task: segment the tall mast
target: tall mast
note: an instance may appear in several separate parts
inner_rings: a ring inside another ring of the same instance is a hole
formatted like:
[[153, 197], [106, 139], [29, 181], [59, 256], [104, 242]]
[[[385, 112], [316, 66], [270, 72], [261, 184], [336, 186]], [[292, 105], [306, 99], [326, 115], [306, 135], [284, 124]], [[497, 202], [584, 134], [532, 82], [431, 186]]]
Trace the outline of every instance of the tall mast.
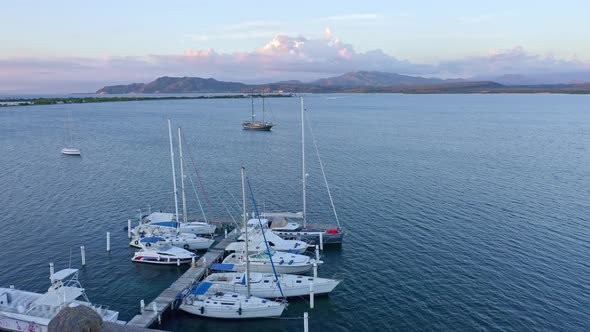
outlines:
[[253, 123], [255, 118], [254, 109], [254, 98], [253, 93], [252, 91], [251, 100], [251, 120]]
[[243, 200], [242, 198], [243, 210], [243, 219], [245, 234], [245, 246], [246, 268], [246, 278], [247, 294], [247, 298], [249, 298], [251, 293], [250, 289], [249, 266], [249, 262], [248, 239], [247, 216], [246, 200], [245, 187], [245, 174], [244, 176], [245, 168], [241, 167], [242, 188], [242, 192]]
[[172, 140], [171, 127], [171, 122], [169, 118], [168, 121], [169, 137], [170, 147], [171, 161], [172, 167], [173, 185], [174, 193], [175, 209], [176, 221], [179, 222], [178, 204], [177, 193], [177, 189], [175, 171], [174, 153]]
[[182, 143], [181, 127], [178, 127], [178, 131], [179, 153], [180, 164], [181, 186], [182, 199], [183, 217], [183, 222], [187, 222], [187, 213], [186, 200], [185, 191], [184, 172], [183, 168], [184, 162], [183, 158]]
[[264, 96], [262, 96], [262, 121], [264, 124], [265, 120], [264, 122], [265, 109], [265, 105]]
[[301, 103], [301, 123], [302, 127], [301, 127], [302, 161], [302, 189], [303, 215], [303, 226], [305, 229], [307, 220], [306, 209], [306, 178], [305, 155], [305, 133], [304, 110], [304, 104], [303, 97], [300, 97]]

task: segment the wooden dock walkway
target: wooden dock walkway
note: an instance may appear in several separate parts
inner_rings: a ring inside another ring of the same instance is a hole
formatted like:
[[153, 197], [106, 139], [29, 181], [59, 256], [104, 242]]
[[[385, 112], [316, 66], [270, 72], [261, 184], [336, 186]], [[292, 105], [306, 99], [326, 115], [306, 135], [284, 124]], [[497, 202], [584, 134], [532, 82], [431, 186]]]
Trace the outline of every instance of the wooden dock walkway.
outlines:
[[[166, 289], [151, 302], [145, 306], [143, 313], [138, 314], [129, 321], [126, 325], [141, 327], [150, 327], [156, 320], [161, 319], [163, 313], [171, 307], [172, 303], [176, 300], [176, 296], [183, 291], [191, 286], [195, 282], [201, 279], [209, 267], [218, 259], [223, 256], [225, 248], [231, 243], [236, 241], [236, 231], [234, 230], [219, 242], [213, 246], [196, 262], [195, 267], [190, 268], [169, 287]], [[156, 311], [153, 310], [154, 302], [156, 305]]]

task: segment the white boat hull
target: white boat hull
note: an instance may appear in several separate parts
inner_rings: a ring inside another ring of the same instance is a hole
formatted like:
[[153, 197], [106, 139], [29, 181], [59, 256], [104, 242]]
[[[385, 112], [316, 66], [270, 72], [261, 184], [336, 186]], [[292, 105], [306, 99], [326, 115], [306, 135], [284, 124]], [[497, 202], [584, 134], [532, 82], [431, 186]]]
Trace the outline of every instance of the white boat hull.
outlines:
[[70, 148], [64, 148], [61, 150], [62, 154], [67, 155], [81, 155], [81, 153], [80, 149]]
[[49, 319], [38, 318], [30, 319], [32, 318], [27, 316], [16, 314], [8, 313], [4, 313], [0, 312], [0, 330], [12, 331], [16, 331], [47, 332], [47, 326], [49, 322]]
[[237, 307], [233, 306], [223, 307], [212, 307], [208, 306], [202, 301], [196, 301], [191, 304], [187, 304], [185, 303], [181, 304], [180, 309], [184, 311], [198, 316], [222, 319], [248, 319], [272, 317], [276, 317], [281, 315], [285, 307], [281, 305], [274, 305], [267, 307], [256, 307], [252, 308], [248, 307], [242, 307], [241, 310]]

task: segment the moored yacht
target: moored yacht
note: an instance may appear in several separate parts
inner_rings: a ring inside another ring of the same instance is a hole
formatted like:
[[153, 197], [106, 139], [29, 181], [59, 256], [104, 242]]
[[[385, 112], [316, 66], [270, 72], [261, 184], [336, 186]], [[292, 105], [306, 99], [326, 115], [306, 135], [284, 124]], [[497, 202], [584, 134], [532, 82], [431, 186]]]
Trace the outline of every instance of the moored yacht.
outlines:
[[26, 291], [18, 290], [14, 288], [0, 288], [0, 329], [12, 331], [47, 331], [47, 327], [49, 323], [61, 310], [67, 306], [77, 306], [82, 305], [90, 308], [100, 315], [103, 321], [118, 323], [124, 323], [118, 320], [119, 312], [110, 310], [105, 307], [91, 304], [78, 280], [78, 269], [64, 269], [50, 275], [51, 285], [47, 292], [43, 294]]
[[152, 264], [169, 265], [190, 263], [196, 255], [191, 252], [181, 248], [175, 247], [169, 244], [165, 244], [157, 246], [145, 247], [140, 250], [135, 252], [131, 260], [134, 262]]
[[[258, 253], [248, 255], [250, 270], [254, 272], [273, 273], [273, 264], [277, 274], [301, 274], [310, 271], [313, 267], [314, 262], [321, 265], [322, 261], [317, 261], [305, 255], [290, 253], [279, 252], [270, 248], [270, 252], [266, 251], [262, 251]], [[242, 253], [232, 253], [223, 260], [222, 264], [213, 264], [211, 269], [237, 272], [245, 270], [246, 262], [246, 256]]]

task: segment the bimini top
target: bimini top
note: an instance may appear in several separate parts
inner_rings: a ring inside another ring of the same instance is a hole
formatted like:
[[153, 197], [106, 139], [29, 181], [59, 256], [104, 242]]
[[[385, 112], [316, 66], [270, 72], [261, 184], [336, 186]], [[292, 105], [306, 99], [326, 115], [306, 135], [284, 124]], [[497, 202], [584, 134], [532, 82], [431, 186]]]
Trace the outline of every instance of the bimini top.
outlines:
[[157, 222], [150, 222], [149, 225], [153, 226], [172, 227], [177, 228], [179, 225], [179, 223], [175, 221], [159, 221]]
[[149, 215], [145, 218], [152, 222], [169, 221], [173, 220], [175, 215], [172, 213], [154, 212]]
[[69, 269], [64, 269], [59, 271], [55, 273], [51, 276], [50, 277], [51, 282], [58, 281], [62, 281], [69, 277], [79, 271], [77, 270], [79, 269], [75, 269], [67, 268]]
[[209, 289], [213, 284], [214, 283], [206, 282], [201, 282], [196, 287], [191, 290], [190, 294], [199, 295], [204, 295]]
[[164, 239], [160, 238], [161, 237], [145, 237], [140, 240], [140, 242], [145, 243], [156, 243]]
[[225, 264], [215, 263], [217, 264], [212, 264], [211, 267], [212, 270], [225, 271], [233, 271], [234, 269], [234, 264]]

